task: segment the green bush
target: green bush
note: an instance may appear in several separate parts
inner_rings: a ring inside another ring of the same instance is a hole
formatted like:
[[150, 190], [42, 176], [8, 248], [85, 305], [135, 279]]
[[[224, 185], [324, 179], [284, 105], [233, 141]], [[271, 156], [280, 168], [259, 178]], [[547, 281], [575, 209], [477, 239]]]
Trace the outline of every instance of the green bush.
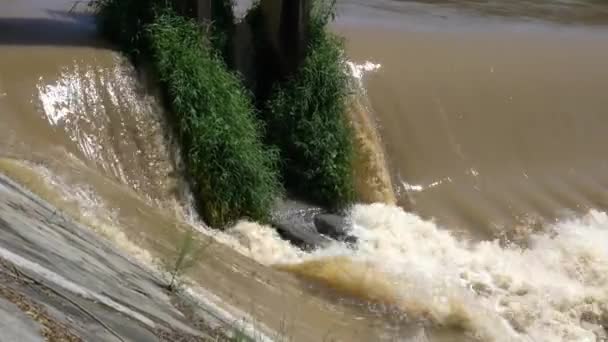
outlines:
[[257, 122], [250, 99], [237, 77], [227, 69], [221, 58], [202, 36], [198, 27], [194, 22], [170, 13], [164, 13], [148, 26], [153, 61], [162, 81], [166, 85], [173, 111], [177, 114], [179, 131], [181, 135], [189, 173], [193, 177], [202, 215], [210, 225], [222, 226], [242, 216], [263, 221], [267, 218], [274, 200], [280, 193], [280, 186], [276, 171], [277, 152], [263, 147], [262, 141], [262, 129]]
[[283, 176], [288, 187], [298, 195], [323, 205], [335, 208], [343, 207], [354, 199], [352, 162], [353, 158], [352, 129], [346, 114], [346, 102], [350, 92], [350, 77], [347, 73], [341, 40], [327, 31], [325, 27], [333, 15], [333, 5], [321, 6], [328, 3], [323, 2], [318, 3], [313, 12], [309, 46], [306, 58], [296, 73], [287, 80], [275, 85], [267, 103], [263, 115], [268, 127], [268, 140], [279, 148], [282, 161]]
[[240, 79], [227, 68], [220, 52], [213, 46], [219, 42], [205, 35], [203, 30], [192, 20], [176, 15], [164, 0], [100, 0], [95, 3], [103, 32], [132, 56], [143, 52], [160, 80], [175, 118], [174, 122], [182, 142], [182, 149], [188, 172], [192, 182], [199, 209], [205, 221], [212, 226], [221, 227], [241, 217], [248, 217], [255, 220], [266, 221], [276, 197], [281, 195], [282, 188], [278, 179], [277, 152], [264, 146], [262, 141], [263, 129], [255, 113], [250, 96], [241, 84]]
[[[145, 27], [153, 21], [157, 12], [161, 12], [169, 8], [186, 16], [195, 16], [196, 14], [192, 8], [184, 7], [189, 2], [181, 2], [183, 8], [176, 8], [174, 0], [94, 0], [90, 4], [97, 10], [100, 26], [104, 34], [128, 53], [137, 55], [147, 48], [145, 37]], [[215, 48], [223, 54], [226, 59], [231, 59], [230, 52], [230, 40], [234, 30], [233, 0], [213, 0], [213, 22], [210, 38]]]
[[[294, 193], [328, 207], [339, 208], [353, 201], [352, 142], [352, 129], [346, 116], [346, 103], [350, 88], [341, 40], [326, 31], [326, 26], [333, 17], [335, 1], [315, 1], [311, 18], [310, 45], [305, 59], [295, 74], [280, 80], [260, 72], [257, 82], [268, 77], [269, 91], [256, 98], [259, 114], [268, 127], [265, 136], [248, 93], [239, 78], [227, 69], [226, 61], [230, 62], [230, 47], [234, 26], [230, 0], [215, 0], [223, 6], [214, 6], [216, 21], [210, 30], [202, 31], [195, 22], [175, 14], [165, 0], [96, 0], [103, 32], [130, 54], [144, 54], [151, 62], [162, 83], [172, 110], [176, 116], [176, 126], [182, 140], [183, 152], [202, 216], [212, 226], [222, 226], [243, 216], [265, 221], [274, 200], [282, 192], [278, 178], [278, 157], [281, 157], [281, 173], [286, 184]], [[277, 150], [262, 146], [263, 135], [271, 146], [278, 146]]]

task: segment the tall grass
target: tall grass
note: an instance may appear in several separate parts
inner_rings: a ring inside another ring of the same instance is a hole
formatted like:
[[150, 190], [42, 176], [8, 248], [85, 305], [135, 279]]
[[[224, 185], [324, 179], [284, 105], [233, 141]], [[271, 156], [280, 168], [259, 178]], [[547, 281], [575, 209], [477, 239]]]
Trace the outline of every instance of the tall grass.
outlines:
[[326, 30], [327, 24], [333, 19], [335, 1], [316, 1], [311, 17], [310, 40], [306, 57], [297, 71], [286, 80], [277, 82], [274, 87], [265, 106], [263, 116], [268, 125], [267, 136], [269, 141], [280, 149], [283, 175], [288, 188], [300, 196], [326, 206], [337, 208], [345, 206], [354, 199], [354, 186], [352, 166], [354, 153], [352, 128], [346, 114], [346, 102], [350, 93], [350, 77], [347, 72], [343, 51], [343, 41]]
[[[256, 97], [259, 117], [252, 103], [252, 97], [244, 88], [240, 79], [227, 68], [226, 61], [230, 61], [230, 41], [234, 28], [230, 0], [214, 0], [216, 21], [210, 30], [202, 30], [195, 22], [174, 13], [166, 0], [97, 0], [103, 30], [130, 54], [144, 54], [149, 58], [166, 91], [180, 137], [189, 174], [192, 178], [202, 216], [209, 224], [220, 227], [243, 216], [262, 221], [266, 220], [275, 197], [281, 193], [279, 170], [286, 186], [295, 194], [331, 208], [344, 207], [354, 199], [352, 130], [346, 115], [350, 79], [346, 71], [342, 40], [327, 31], [326, 25], [334, 18], [335, 1], [318, 0], [314, 2], [307, 53], [298, 70], [286, 78], [260, 74], [257, 81], [269, 79], [268, 91]], [[263, 49], [268, 47], [258, 38], [254, 43]], [[262, 138], [271, 146], [277, 149], [265, 147]], [[260, 125], [263, 120], [267, 130]]]
[[199, 258], [202, 257], [202, 253], [216, 240], [211, 239], [204, 245], [197, 244], [198, 241], [195, 239], [193, 230], [188, 230], [183, 233], [181, 240], [177, 248], [174, 260], [169, 259], [164, 262], [164, 266], [168, 273], [168, 280], [167, 289], [172, 292], [178, 290], [180, 286], [180, 278], [184, 273], [185, 271], [194, 266]]
[[194, 21], [178, 15], [167, 5], [165, 0], [100, 0], [97, 5], [103, 30], [126, 51], [132, 54], [145, 52], [166, 93], [181, 141], [188, 174], [192, 180], [199, 209], [205, 221], [214, 227], [222, 227], [242, 217], [266, 222], [275, 198], [281, 194], [277, 162], [278, 154], [275, 150], [265, 147], [262, 141], [263, 127], [255, 114], [250, 95], [242, 85], [239, 78], [228, 70], [220, 52], [215, 47], [215, 41]]
[[201, 35], [198, 27], [194, 22], [166, 11], [148, 26], [153, 61], [162, 81], [166, 85], [173, 110], [178, 117], [178, 128], [182, 138], [189, 172], [194, 180], [203, 216], [210, 225], [221, 226], [243, 216], [265, 221], [275, 198], [280, 192], [280, 185], [275, 171], [277, 159], [275, 151], [264, 147], [261, 140], [262, 128], [257, 122], [249, 96], [236, 76], [228, 71], [220, 56]]
[[[137, 54], [146, 49], [145, 36], [145, 26], [153, 21], [156, 13], [167, 8], [171, 8], [185, 17], [195, 16], [197, 12], [190, 8], [176, 5], [177, 1], [171, 0], [92, 0], [91, 5], [96, 8], [103, 33], [110, 38], [129, 54]], [[215, 48], [222, 53], [227, 60], [231, 59], [230, 41], [234, 28], [233, 0], [212, 0], [212, 10], [213, 24], [209, 29], [210, 38]], [[188, 5], [187, 1], [181, 3]]]

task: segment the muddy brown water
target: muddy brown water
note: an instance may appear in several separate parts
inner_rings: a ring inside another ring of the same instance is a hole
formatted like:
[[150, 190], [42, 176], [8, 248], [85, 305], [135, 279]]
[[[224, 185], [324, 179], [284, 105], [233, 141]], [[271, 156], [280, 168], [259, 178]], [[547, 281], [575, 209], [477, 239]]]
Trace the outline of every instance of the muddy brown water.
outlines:
[[[0, 146], [2, 172], [27, 186], [61, 210], [75, 217], [134, 255], [153, 264], [156, 259], [169, 259], [178, 244], [179, 229], [188, 225], [189, 213], [184, 207], [179, 173], [157, 99], [147, 91], [128, 61], [99, 40], [91, 16], [69, 12], [72, 2], [54, 1], [3, 2], [0, 6]], [[238, 308], [238, 314], [231, 312], [237, 325], [241, 314], [253, 317], [260, 332], [276, 331], [302, 341], [322, 340], [324, 336], [345, 340], [371, 340], [382, 332], [384, 323], [356, 305], [341, 305], [337, 299], [319, 299], [309, 295], [309, 286], [298, 279], [263, 266], [219, 244], [208, 248], [203, 259], [189, 275], [215, 297], [206, 299], [222, 308], [230, 306]], [[371, 319], [361, 323], [366, 316]]]
[[[513, 252], [497, 248], [497, 253], [442, 246], [446, 240], [431, 223], [411, 218], [397, 208], [371, 207], [355, 209], [355, 219], [370, 225], [397, 226], [417, 234], [411, 239], [429, 250], [416, 251], [414, 264], [388, 246], [382, 250], [384, 235], [358, 255], [349, 250], [307, 256], [278, 240], [266, 227], [243, 223], [233, 235], [211, 232], [199, 222], [188, 203], [188, 191], [180, 171], [178, 154], [153, 86], [105, 42], [99, 39], [91, 16], [79, 10], [70, 12], [72, 1], [4, 1], [0, 7], [0, 171], [21, 182], [55, 206], [88, 225], [120, 247], [152, 265], [174, 254], [182, 230], [191, 226], [203, 232], [202, 239], [218, 238], [188, 275], [201, 287], [214, 294], [212, 302], [232, 307], [234, 318], [244, 313], [254, 317], [262, 330], [280, 332], [296, 341], [457, 340], [496, 340], [504, 324], [522, 334], [502, 340], [521, 340], [547, 332], [543, 327], [567, 320], [550, 332], [575, 339], [599, 335], [575, 322], [587, 312], [581, 306], [597, 294], [585, 287], [586, 298], [575, 301], [573, 322], [558, 315], [572, 308], [566, 304], [542, 306], [535, 301], [549, 288], [537, 282], [528, 286], [529, 301], [502, 292], [522, 293], [520, 288], [505, 290], [503, 274], [488, 273], [491, 282], [475, 278], [478, 263], [461, 262], [456, 277], [472, 287], [492, 289], [485, 294], [470, 294], [437, 282], [440, 277], [452, 277], [451, 269], [439, 269], [434, 256], [446, 255], [456, 260], [467, 251], [494, 264], [492, 257]], [[342, 1], [335, 30], [347, 38], [347, 49], [352, 62], [377, 62], [382, 68], [363, 77], [371, 113], [376, 121], [400, 205], [425, 219], [434, 218], [444, 229], [478, 239], [529, 234], [545, 222], [608, 207], [605, 127], [608, 122], [608, 33], [606, 7], [595, 2], [549, 2], [544, 6], [528, 2], [368, 1]], [[415, 270], [418, 265], [437, 277], [426, 279], [424, 272], [385, 278], [378, 265], [396, 265], [399, 269]], [[354, 299], [307, 280], [313, 278], [364, 300]], [[547, 280], [564, 282], [569, 270], [547, 275]], [[598, 275], [593, 286], [606, 290], [608, 281]], [[540, 311], [553, 320], [547, 323], [533, 314]], [[513, 308], [519, 299], [525, 303], [521, 312]], [[435, 307], [445, 300], [451, 303], [449, 309]], [[539, 259], [534, 253], [523, 261]], [[511, 317], [519, 312], [525, 320]], [[417, 226], [430, 230], [417, 233]]]
[[[604, 209], [608, 204], [608, 178], [605, 148], [607, 142], [608, 102], [605, 92], [608, 86], [608, 4], [588, 1], [424, 1], [420, 2], [386, 1], [373, 2], [351, 1], [342, 5], [343, 19], [338, 21], [337, 30], [347, 37], [348, 55], [357, 62], [371, 61], [383, 66], [365, 79], [368, 93], [388, 155], [402, 205], [425, 217], [435, 217], [443, 224], [470, 231], [482, 237], [495, 236], [506, 228], [536, 220], [552, 220], [573, 211], [583, 212], [592, 208]], [[470, 13], [485, 14], [482, 18]]]

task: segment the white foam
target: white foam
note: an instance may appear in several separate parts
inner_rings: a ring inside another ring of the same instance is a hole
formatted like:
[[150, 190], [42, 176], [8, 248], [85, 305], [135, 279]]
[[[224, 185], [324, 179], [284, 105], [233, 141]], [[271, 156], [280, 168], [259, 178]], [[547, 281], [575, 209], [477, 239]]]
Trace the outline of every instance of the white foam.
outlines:
[[240, 251], [267, 265], [286, 262], [297, 263], [313, 259], [317, 260], [341, 255], [370, 264], [385, 273], [393, 285], [397, 303], [409, 303], [401, 308], [423, 308], [429, 319], [439, 324], [456, 324], [470, 329], [483, 340], [508, 341], [597, 341], [598, 337], [592, 330], [599, 322], [583, 322], [608, 316], [608, 215], [593, 210], [585, 217], [559, 222], [545, 231], [529, 237], [528, 247], [502, 246], [497, 240], [472, 243], [460, 240], [430, 221], [426, 221], [397, 207], [379, 204], [366, 206], [360, 205], [352, 209], [353, 234], [359, 238], [359, 249], [354, 251], [336, 243], [328, 249], [306, 254], [286, 244], [268, 228], [251, 223], [237, 228], [239, 239], [252, 248], [236, 248]]
[[416, 192], [420, 192], [424, 191], [424, 186], [417, 184], [410, 184], [404, 181], [402, 181], [403, 188], [407, 191]]
[[[358, 249], [350, 249], [337, 242], [328, 248], [306, 253], [283, 241], [271, 227], [243, 221], [225, 233], [211, 232], [200, 225], [200, 230], [235, 248], [239, 252], [267, 265], [284, 264], [297, 264], [313, 260], [324, 261], [338, 256], [367, 265], [385, 274], [393, 292], [392, 298], [398, 306], [414, 319], [422, 312], [425, 318], [439, 325], [458, 325], [469, 329], [485, 341], [597, 341], [604, 336], [599, 325], [607, 323], [608, 311], [608, 215], [594, 210], [583, 217], [563, 220], [529, 237], [525, 248], [514, 245], [505, 246], [496, 241], [468, 242], [453, 236], [449, 231], [394, 206], [375, 204], [354, 206], [350, 219], [353, 223], [352, 234], [359, 238]], [[103, 225], [96, 221], [95, 228], [106, 227], [100, 231], [126, 250], [151, 264], [149, 255], [123, 236], [119, 228], [112, 224]], [[70, 194], [78, 198], [82, 214], [92, 221], [99, 214], [101, 205], [87, 190], [71, 188]], [[64, 184], [54, 184], [61, 189], [70, 189]], [[58, 181], [52, 177], [45, 177], [47, 181]]]
[[246, 255], [252, 256], [259, 262], [268, 265], [279, 263], [299, 262], [306, 253], [294, 247], [288, 242], [281, 239], [274, 228], [247, 221], [242, 221], [228, 231], [229, 236], [217, 237], [223, 242], [229, 244], [240, 252]]
[[369, 72], [375, 71], [381, 68], [381, 65], [374, 63], [370, 61], [367, 61], [363, 63], [356, 63], [351, 61], [347, 61], [347, 64], [351, 72], [351, 75], [358, 80], [362, 80], [365, 74]]

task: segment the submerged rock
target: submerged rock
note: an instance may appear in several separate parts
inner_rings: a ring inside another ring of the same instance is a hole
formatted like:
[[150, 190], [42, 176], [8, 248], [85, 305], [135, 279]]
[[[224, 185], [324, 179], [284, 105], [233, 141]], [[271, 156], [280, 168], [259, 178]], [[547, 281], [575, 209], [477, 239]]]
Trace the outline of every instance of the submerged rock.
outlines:
[[333, 214], [319, 214], [314, 217], [314, 222], [316, 229], [319, 233], [330, 237], [339, 241], [344, 241], [348, 243], [357, 243], [357, 238], [349, 234], [351, 228], [347, 221], [345, 217], [339, 215]]
[[321, 248], [330, 244], [332, 240], [326, 236], [320, 235], [315, 226], [314, 221], [314, 217], [323, 211], [323, 209], [306, 203], [301, 201], [290, 199], [286, 199], [278, 202], [274, 210], [273, 221], [273, 225], [281, 237], [294, 245], [306, 250]]
[[281, 237], [294, 245], [306, 250], [311, 250], [326, 247], [334, 241], [342, 241], [353, 245], [357, 242], [356, 237], [349, 234], [350, 226], [345, 217], [335, 214], [326, 213], [323, 208], [308, 204], [302, 201], [291, 199], [285, 199], [278, 203], [275, 207], [273, 218], [273, 225]]
[[288, 222], [286, 223], [275, 223], [275, 226], [280, 236], [291, 243], [305, 250], [311, 250], [324, 247], [331, 243], [331, 239], [318, 233], [314, 228], [307, 225], [290, 223], [292, 222]]
[[319, 233], [329, 236], [335, 239], [339, 239], [343, 238], [346, 234], [348, 228], [345, 221], [343, 217], [337, 215], [331, 214], [319, 214], [314, 217], [314, 223], [316, 228]]

